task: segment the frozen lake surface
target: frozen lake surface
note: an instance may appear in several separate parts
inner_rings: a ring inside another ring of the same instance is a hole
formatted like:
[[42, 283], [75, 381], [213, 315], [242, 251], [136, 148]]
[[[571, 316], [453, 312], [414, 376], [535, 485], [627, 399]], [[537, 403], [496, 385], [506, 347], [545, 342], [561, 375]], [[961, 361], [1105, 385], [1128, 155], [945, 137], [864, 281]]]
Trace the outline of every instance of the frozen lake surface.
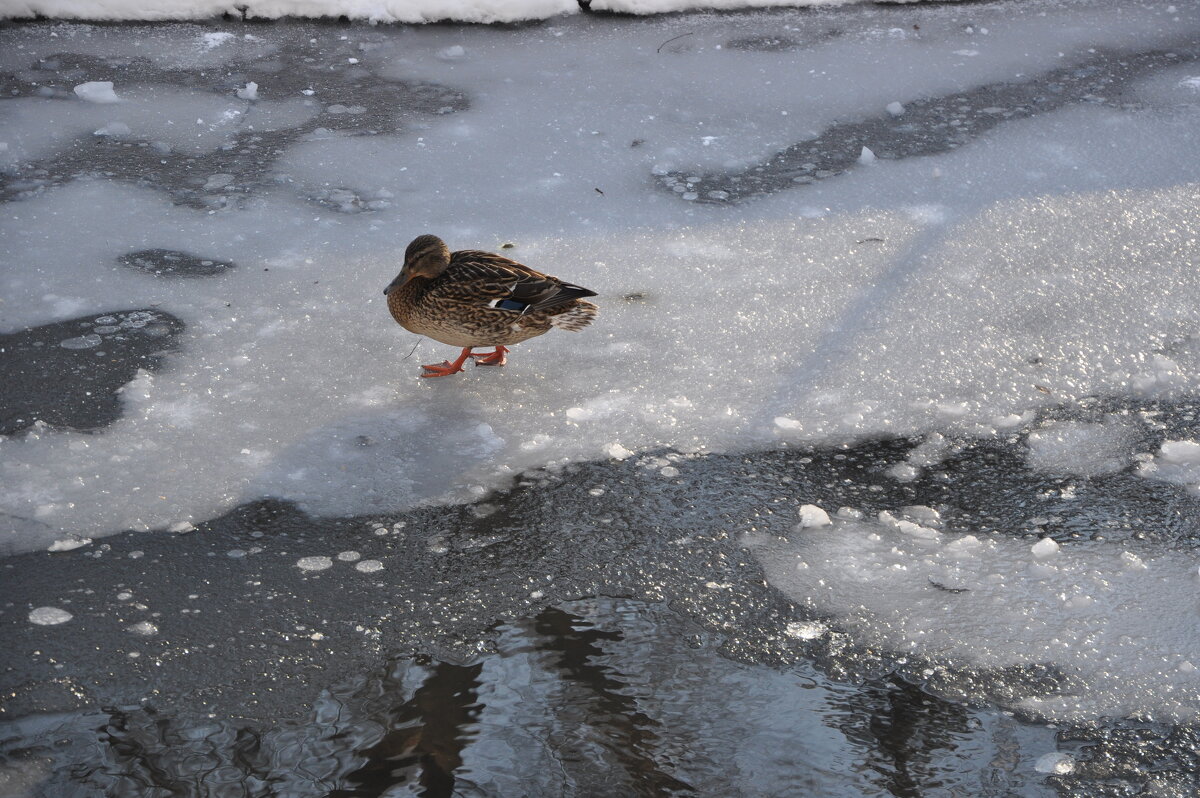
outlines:
[[[143, 25], [34, 21], [0, 27], [0, 602], [5, 639], [0, 794], [395, 794], [1008, 795], [1195, 794], [1200, 702], [1200, 401], [1200, 2], [1033, 1], [629, 15], [545, 12], [521, 26], [395, 26], [235, 19]], [[408, 240], [432, 231], [457, 248], [493, 249], [599, 292], [600, 320], [583, 333], [556, 332], [514, 348], [507, 367], [419, 381], [419, 366], [452, 353], [393, 324], [381, 296]]]

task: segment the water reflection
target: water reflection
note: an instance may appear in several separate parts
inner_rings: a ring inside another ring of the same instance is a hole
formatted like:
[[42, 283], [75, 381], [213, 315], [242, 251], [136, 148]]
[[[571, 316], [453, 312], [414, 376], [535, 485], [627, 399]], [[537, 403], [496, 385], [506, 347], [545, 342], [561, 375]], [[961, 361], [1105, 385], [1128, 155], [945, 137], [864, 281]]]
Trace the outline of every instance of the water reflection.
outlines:
[[277, 723], [215, 718], [169, 717], [148, 706], [66, 717], [37, 730], [18, 722], [0, 730], [0, 752], [11, 765], [0, 771], [0, 794], [46, 796], [328, 796], [332, 798], [562, 795], [566, 796], [757, 795], [885, 796], [1047, 794], [1049, 788], [1029, 764], [1032, 758], [1054, 748], [1053, 731], [938, 699], [899, 679], [885, 678], [859, 685], [831, 682], [809, 664], [777, 668], [733, 662], [717, 653], [718, 640], [705, 641], [662, 606], [597, 598], [551, 608], [498, 629], [498, 652], [471, 665], [401, 659], [383, 672], [346, 677], [326, 690], [304, 720]]
[[[549, 607], [534, 619], [531, 629], [541, 637], [536, 646], [542, 651], [555, 655], [546, 665], [558, 672], [562, 681], [560, 696], [564, 712], [572, 717], [562, 717], [568, 728], [574, 721], [579, 723], [578, 731], [590, 728], [596, 741], [619, 766], [628, 785], [627, 795], [650, 796], [694, 794], [692, 787], [669, 774], [655, 757], [662, 743], [660, 724], [641, 710], [635, 697], [628, 692], [631, 686], [619, 671], [603, 663], [606, 643], [624, 640], [621, 632], [597, 629], [581, 617]], [[585, 740], [577, 739], [566, 750], [559, 748], [559, 761], [572, 760], [581, 762], [587, 759]]]
[[330, 791], [330, 798], [348, 798], [352, 796], [382, 796], [395, 785], [411, 785], [417, 795], [430, 797], [455, 795], [455, 772], [462, 764], [462, 752], [473, 736], [472, 729], [482, 707], [478, 702], [479, 677], [483, 664], [467, 666], [438, 663], [409, 699], [397, 708], [387, 720], [388, 731], [379, 742], [360, 751], [366, 763], [346, 776], [347, 787]]

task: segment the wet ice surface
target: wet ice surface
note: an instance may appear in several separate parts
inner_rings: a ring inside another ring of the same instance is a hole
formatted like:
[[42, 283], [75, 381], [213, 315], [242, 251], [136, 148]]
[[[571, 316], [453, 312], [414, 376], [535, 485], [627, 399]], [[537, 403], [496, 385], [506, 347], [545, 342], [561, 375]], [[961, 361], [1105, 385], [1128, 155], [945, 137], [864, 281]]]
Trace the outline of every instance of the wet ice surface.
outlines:
[[92, 430], [108, 425], [121, 415], [120, 393], [141, 369], [149, 373], [162, 368], [166, 354], [174, 349], [183, 324], [171, 314], [155, 309], [113, 311], [0, 335], [0, 381], [4, 386], [4, 405], [0, 412], [0, 434], [11, 434], [35, 427]]
[[[5, 640], [4, 781], [55, 795], [132, 792], [193, 779], [202, 758], [208, 784], [266, 795], [281, 778], [295, 794], [379, 793], [398, 762], [413, 793], [512, 794], [527, 785], [585, 795], [619, 782], [650, 793], [915, 795], [953, 785], [963, 794], [1101, 794], [1106, 783], [1168, 795], [1195, 794], [1196, 616], [1198, 281], [1197, 4], [1075, 2], [561, 19], [521, 28], [376, 28], [303, 23], [98, 26], [37, 23], [0, 30], [0, 258], [4, 424], [0, 465]], [[601, 320], [583, 334], [555, 333], [518, 347], [506, 368], [419, 381], [416, 367], [448, 353], [393, 326], [379, 298], [405, 242], [422, 231], [509, 255], [600, 291]]]

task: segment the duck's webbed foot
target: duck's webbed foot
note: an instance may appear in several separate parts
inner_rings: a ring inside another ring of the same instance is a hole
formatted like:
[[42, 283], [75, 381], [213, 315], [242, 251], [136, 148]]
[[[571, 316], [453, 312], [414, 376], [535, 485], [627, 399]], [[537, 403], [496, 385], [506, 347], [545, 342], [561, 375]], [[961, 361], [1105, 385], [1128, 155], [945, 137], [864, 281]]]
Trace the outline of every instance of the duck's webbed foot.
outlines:
[[471, 347], [463, 349], [459, 357], [452, 363], [449, 361], [444, 361], [440, 364], [435, 365], [431, 364], [422, 366], [426, 373], [419, 375], [424, 378], [440, 377], [447, 376], [463, 371], [463, 365], [471, 355]]
[[496, 346], [495, 351], [490, 353], [478, 354], [473, 354], [469, 356], [474, 359], [475, 366], [502, 366], [506, 364], [506, 355], [509, 350], [505, 347], [501, 346]]

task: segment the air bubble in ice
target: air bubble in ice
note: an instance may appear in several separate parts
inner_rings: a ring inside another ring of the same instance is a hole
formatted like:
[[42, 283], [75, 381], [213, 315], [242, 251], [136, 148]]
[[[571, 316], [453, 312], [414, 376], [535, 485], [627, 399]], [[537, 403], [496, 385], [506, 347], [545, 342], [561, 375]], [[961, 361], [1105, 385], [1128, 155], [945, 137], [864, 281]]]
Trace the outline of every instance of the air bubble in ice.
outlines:
[[103, 339], [98, 335], [94, 333], [67, 339], [60, 342], [60, 346], [67, 349], [82, 349], [93, 348], [99, 345]]

